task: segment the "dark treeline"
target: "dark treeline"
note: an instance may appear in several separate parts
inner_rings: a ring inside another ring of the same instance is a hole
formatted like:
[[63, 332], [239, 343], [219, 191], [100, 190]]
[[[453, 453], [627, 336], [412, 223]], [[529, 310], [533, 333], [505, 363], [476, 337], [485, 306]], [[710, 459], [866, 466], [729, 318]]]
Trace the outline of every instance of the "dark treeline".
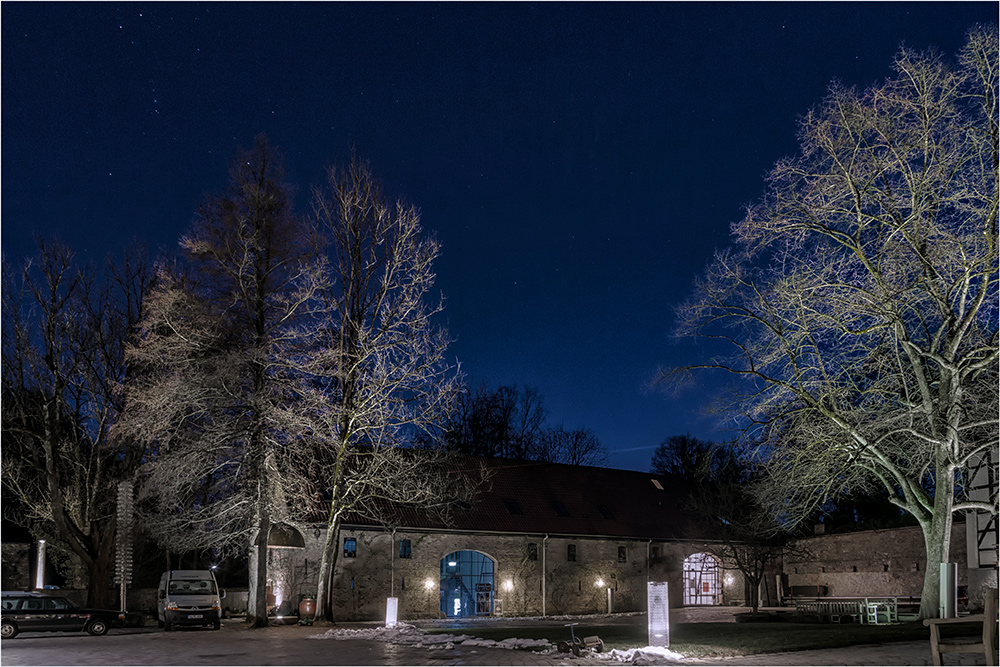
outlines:
[[553, 426], [547, 423], [548, 414], [544, 404], [544, 397], [537, 388], [525, 386], [521, 389], [514, 385], [505, 385], [492, 389], [484, 384], [460, 395], [453, 416], [446, 422], [440, 440], [449, 451], [478, 456], [563, 463], [578, 465], [598, 465], [606, 462], [607, 454], [599, 440], [591, 430], [584, 428], [568, 430], [561, 425]]

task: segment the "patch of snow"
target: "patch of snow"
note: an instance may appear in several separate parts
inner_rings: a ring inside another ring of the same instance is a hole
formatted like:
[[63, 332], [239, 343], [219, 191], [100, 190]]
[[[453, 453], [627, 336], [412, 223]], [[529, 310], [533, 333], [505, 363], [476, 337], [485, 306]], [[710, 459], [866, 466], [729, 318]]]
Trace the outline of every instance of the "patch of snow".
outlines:
[[648, 646], [641, 648], [630, 649], [623, 651], [614, 649], [607, 653], [601, 654], [593, 654], [602, 659], [610, 660], [637, 665], [659, 665], [678, 664], [683, 662], [683, 656], [666, 648]]
[[362, 639], [431, 649], [452, 648], [457, 644], [490, 648], [550, 650], [553, 646], [546, 640], [510, 638], [499, 641], [475, 638], [469, 635], [435, 634], [427, 634], [421, 629], [406, 623], [398, 623], [395, 627], [351, 628], [332, 628], [321, 634], [309, 636], [310, 639], [326, 639], [339, 640]]

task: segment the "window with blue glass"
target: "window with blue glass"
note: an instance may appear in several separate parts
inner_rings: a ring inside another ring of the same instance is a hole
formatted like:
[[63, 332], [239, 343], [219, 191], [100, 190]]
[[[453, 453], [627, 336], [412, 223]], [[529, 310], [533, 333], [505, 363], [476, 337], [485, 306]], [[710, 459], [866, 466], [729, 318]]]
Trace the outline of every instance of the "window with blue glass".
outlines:
[[356, 557], [357, 553], [357, 543], [356, 538], [350, 537], [344, 537], [344, 557], [348, 558], [352, 558]]
[[450, 553], [441, 560], [441, 610], [446, 617], [465, 617], [492, 614], [493, 608], [495, 562], [487, 555], [476, 551], [465, 550]]
[[411, 558], [411, 541], [408, 539], [399, 539], [399, 559], [407, 559]]

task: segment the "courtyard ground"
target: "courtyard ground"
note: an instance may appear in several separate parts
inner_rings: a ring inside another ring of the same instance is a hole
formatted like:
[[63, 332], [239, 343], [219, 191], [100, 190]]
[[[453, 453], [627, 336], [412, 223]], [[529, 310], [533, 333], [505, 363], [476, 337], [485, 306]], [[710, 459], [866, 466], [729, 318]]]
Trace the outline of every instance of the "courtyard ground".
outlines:
[[[324, 627], [281, 626], [249, 631], [239, 621], [229, 620], [220, 631], [189, 629], [166, 633], [152, 625], [141, 628], [118, 629], [101, 638], [72, 633], [26, 633], [0, 644], [0, 665], [268, 665], [581, 665], [603, 665], [607, 667], [624, 664], [610, 659], [608, 655], [575, 658], [570, 654], [548, 653], [443, 643], [431, 648], [365, 639], [316, 639], [328, 632]], [[684, 659], [682, 664], [703, 665], [931, 665], [929, 641], [923, 640], [744, 656]], [[477, 619], [465, 621], [416, 621], [422, 629], [477, 636], [498, 629], [503, 636], [517, 637], [528, 628], [538, 626], [538, 619]], [[610, 617], [547, 618], [544, 623], [565, 632], [565, 622], [579, 622], [583, 628], [596, 625], [627, 628], [646, 621], [644, 616], [616, 616]], [[716, 609], [682, 610], [672, 616], [672, 624], [702, 621], [714, 624], [733, 621], [732, 610]], [[339, 624], [338, 629], [355, 630], [358, 636], [370, 636], [379, 623]], [[949, 665], [985, 665], [982, 656], [952, 656]], [[676, 664], [661, 657], [647, 654], [639, 655], [634, 664]]]

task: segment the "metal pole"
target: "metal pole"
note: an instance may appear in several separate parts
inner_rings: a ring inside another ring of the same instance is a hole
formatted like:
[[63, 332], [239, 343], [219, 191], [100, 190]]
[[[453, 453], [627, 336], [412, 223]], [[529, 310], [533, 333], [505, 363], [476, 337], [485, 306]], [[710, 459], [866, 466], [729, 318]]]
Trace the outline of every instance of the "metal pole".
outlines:
[[939, 617], [944, 619], [957, 617], [957, 563], [941, 563], [939, 572], [940, 580], [939, 603]]
[[546, 534], [543, 539], [542, 552], [542, 617], [546, 616], [546, 543], [549, 538], [550, 537]]

